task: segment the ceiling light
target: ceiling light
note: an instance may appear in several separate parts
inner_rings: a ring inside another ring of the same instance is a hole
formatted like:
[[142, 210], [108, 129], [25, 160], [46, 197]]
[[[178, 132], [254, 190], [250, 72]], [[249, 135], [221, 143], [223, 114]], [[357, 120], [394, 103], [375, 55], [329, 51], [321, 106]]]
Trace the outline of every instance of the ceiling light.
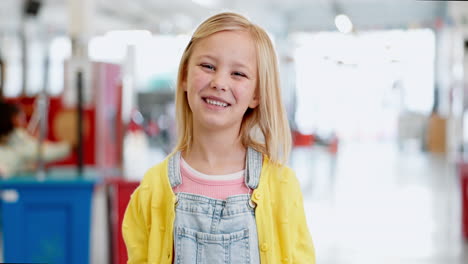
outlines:
[[353, 27], [352, 23], [348, 16], [343, 14], [340, 14], [335, 17], [335, 24], [339, 31], [346, 34], [346, 33], [350, 33], [352, 31]]

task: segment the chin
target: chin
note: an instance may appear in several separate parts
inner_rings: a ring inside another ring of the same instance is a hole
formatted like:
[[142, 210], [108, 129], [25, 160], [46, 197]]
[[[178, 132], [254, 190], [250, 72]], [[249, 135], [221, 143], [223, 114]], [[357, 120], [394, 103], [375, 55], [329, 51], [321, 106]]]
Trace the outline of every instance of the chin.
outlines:
[[213, 130], [219, 130], [228, 129], [232, 127], [236, 126], [236, 124], [232, 122], [226, 122], [226, 120], [218, 120], [215, 118], [207, 118], [201, 123], [203, 123], [202, 126], [208, 129]]
[[229, 125], [224, 122], [218, 122], [215, 120], [208, 120], [204, 122], [204, 127], [205, 127], [209, 129], [223, 129], [229, 127]]

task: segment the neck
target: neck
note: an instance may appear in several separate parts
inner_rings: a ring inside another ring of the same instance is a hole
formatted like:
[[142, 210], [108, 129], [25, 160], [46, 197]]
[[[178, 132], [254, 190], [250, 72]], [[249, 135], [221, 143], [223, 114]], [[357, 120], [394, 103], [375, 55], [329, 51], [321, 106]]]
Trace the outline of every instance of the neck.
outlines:
[[239, 129], [223, 132], [210, 130], [196, 129], [194, 127], [193, 141], [190, 150], [184, 152], [183, 155], [184, 159], [194, 168], [199, 171], [208, 174], [223, 174], [232, 173], [244, 169], [246, 149], [242, 144], [239, 135]]

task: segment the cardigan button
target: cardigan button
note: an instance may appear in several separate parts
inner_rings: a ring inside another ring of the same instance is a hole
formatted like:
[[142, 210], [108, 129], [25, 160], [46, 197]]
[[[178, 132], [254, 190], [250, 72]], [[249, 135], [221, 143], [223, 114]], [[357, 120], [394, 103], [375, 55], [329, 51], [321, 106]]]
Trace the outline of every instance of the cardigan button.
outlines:
[[282, 261], [282, 262], [286, 264], [289, 263], [289, 258], [285, 257], [287, 258], [283, 258]]
[[164, 226], [160, 226], [160, 231], [163, 232], [165, 231], [165, 227]]
[[256, 192], [254, 195], [254, 198], [258, 200], [260, 200], [262, 198], [262, 194], [260, 192]]
[[269, 248], [268, 247], [267, 243], [263, 243], [261, 246], [261, 248], [260, 248], [262, 252], [267, 252]]

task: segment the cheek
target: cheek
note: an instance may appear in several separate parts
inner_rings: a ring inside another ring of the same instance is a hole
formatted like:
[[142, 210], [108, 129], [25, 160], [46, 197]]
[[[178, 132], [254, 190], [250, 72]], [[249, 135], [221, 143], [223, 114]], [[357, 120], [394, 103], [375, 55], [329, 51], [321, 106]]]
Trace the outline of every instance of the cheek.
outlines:
[[201, 90], [209, 84], [209, 80], [207, 76], [203, 74], [195, 73], [190, 76], [192, 78], [188, 78], [188, 84], [187, 82], [188, 87], [192, 87], [189, 89], [193, 91], [191, 92], [197, 92]]
[[245, 85], [247, 86], [240, 87], [232, 93], [234, 93], [234, 97], [238, 100], [242, 100], [242, 104], [248, 105], [253, 97], [254, 95], [255, 87], [250, 85]]

